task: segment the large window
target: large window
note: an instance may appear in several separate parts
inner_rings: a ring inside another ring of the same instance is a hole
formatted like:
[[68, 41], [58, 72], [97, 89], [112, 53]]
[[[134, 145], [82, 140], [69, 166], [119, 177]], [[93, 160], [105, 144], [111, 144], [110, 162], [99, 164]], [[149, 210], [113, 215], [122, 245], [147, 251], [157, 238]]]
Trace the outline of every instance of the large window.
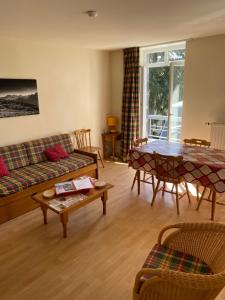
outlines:
[[143, 87], [143, 134], [148, 136], [151, 139], [167, 139], [173, 141], [180, 141], [182, 119], [183, 97], [184, 71], [185, 49], [185, 43], [156, 47], [141, 50], [141, 63], [143, 67], [143, 75], [142, 79]]

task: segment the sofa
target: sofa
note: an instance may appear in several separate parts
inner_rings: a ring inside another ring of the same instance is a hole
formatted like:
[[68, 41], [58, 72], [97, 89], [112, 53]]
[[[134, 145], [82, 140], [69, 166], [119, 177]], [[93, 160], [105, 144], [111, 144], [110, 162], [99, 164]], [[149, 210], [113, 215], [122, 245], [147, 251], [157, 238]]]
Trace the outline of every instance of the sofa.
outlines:
[[[38, 192], [43, 191], [51, 187], [58, 182], [69, 180], [84, 175], [88, 175], [98, 179], [97, 155], [74, 149], [73, 143], [69, 134], [62, 134], [48, 137], [25, 142], [23, 143], [0, 147], [0, 155], [3, 159], [9, 171], [9, 175], [7, 176], [0, 177], [0, 223], [5, 222], [38, 207], [38, 204], [32, 200], [32, 195]], [[56, 145], [59, 144], [69, 153], [69, 157], [55, 162], [47, 160], [47, 158], [44, 153], [45, 149]]]

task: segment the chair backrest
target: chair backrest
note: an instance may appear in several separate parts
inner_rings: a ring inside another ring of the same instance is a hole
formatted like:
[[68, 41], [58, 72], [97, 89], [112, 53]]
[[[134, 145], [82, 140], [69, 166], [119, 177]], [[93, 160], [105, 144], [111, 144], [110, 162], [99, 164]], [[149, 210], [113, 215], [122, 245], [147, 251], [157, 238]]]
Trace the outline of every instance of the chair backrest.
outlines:
[[191, 145], [196, 146], [209, 148], [211, 144], [211, 143], [207, 141], [202, 139], [197, 139], [194, 138], [190, 139], [184, 139], [183, 143]]
[[147, 144], [148, 140], [148, 138], [139, 138], [133, 141], [133, 147], [139, 147], [145, 144]]
[[91, 134], [91, 129], [78, 129], [80, 130], [75, 130], [74, 133], [75, 138], [78, 149], [84, 148], [87, 147], [91, 147], [91, 137], [90, 132]]
[[162, 181], [172, 183], [178, 183], [182, 182], [182, 177], [179, 172], [181, 164], [182, 164], [183, 158], [182, 156], [174, 156], [162, 155], [158, 153], [154, 152], [153, 154], [153, 158], [155, 162], [156, 178]]

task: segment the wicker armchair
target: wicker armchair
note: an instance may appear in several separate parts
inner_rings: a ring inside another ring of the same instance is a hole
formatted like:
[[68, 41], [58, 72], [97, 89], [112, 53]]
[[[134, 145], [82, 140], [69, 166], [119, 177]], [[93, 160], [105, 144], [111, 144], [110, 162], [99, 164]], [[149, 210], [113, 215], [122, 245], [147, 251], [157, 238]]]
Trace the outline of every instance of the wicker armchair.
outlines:
[[[200, 274], [201, 272], [190, 273], [186, 272], [163, 268], [144, 268], [137, 273], [133, 294], [133, 300], [208, 300], [215, 299], [218, 294], [225, 285], [225, 225], [217, 223], [183, 223], [165, 227], [160, 233], [158, 239], [158, 244], [190, 255], [203, 261], [208, 268], [212, 271], [210, 275]], [[174, 230], [168, 235], [162, 243], [162, 237], [167, 230]]]

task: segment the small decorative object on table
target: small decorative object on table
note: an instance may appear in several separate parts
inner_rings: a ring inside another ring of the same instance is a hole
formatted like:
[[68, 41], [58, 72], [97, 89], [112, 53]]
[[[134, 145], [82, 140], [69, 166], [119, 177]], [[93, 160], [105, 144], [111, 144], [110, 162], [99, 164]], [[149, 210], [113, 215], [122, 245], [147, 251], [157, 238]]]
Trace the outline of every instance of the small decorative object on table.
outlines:
[[99, 181], [101, 180], [95, 182], [95, 187], [99, 189], [100, 189], [106, 186], [106, 182], [104, 181]]
[[55, 190], [54, 189], [50, 189], [43, 192], [43, 197], [47, 199], [50, 199], [54, 197], [55, 195]]

